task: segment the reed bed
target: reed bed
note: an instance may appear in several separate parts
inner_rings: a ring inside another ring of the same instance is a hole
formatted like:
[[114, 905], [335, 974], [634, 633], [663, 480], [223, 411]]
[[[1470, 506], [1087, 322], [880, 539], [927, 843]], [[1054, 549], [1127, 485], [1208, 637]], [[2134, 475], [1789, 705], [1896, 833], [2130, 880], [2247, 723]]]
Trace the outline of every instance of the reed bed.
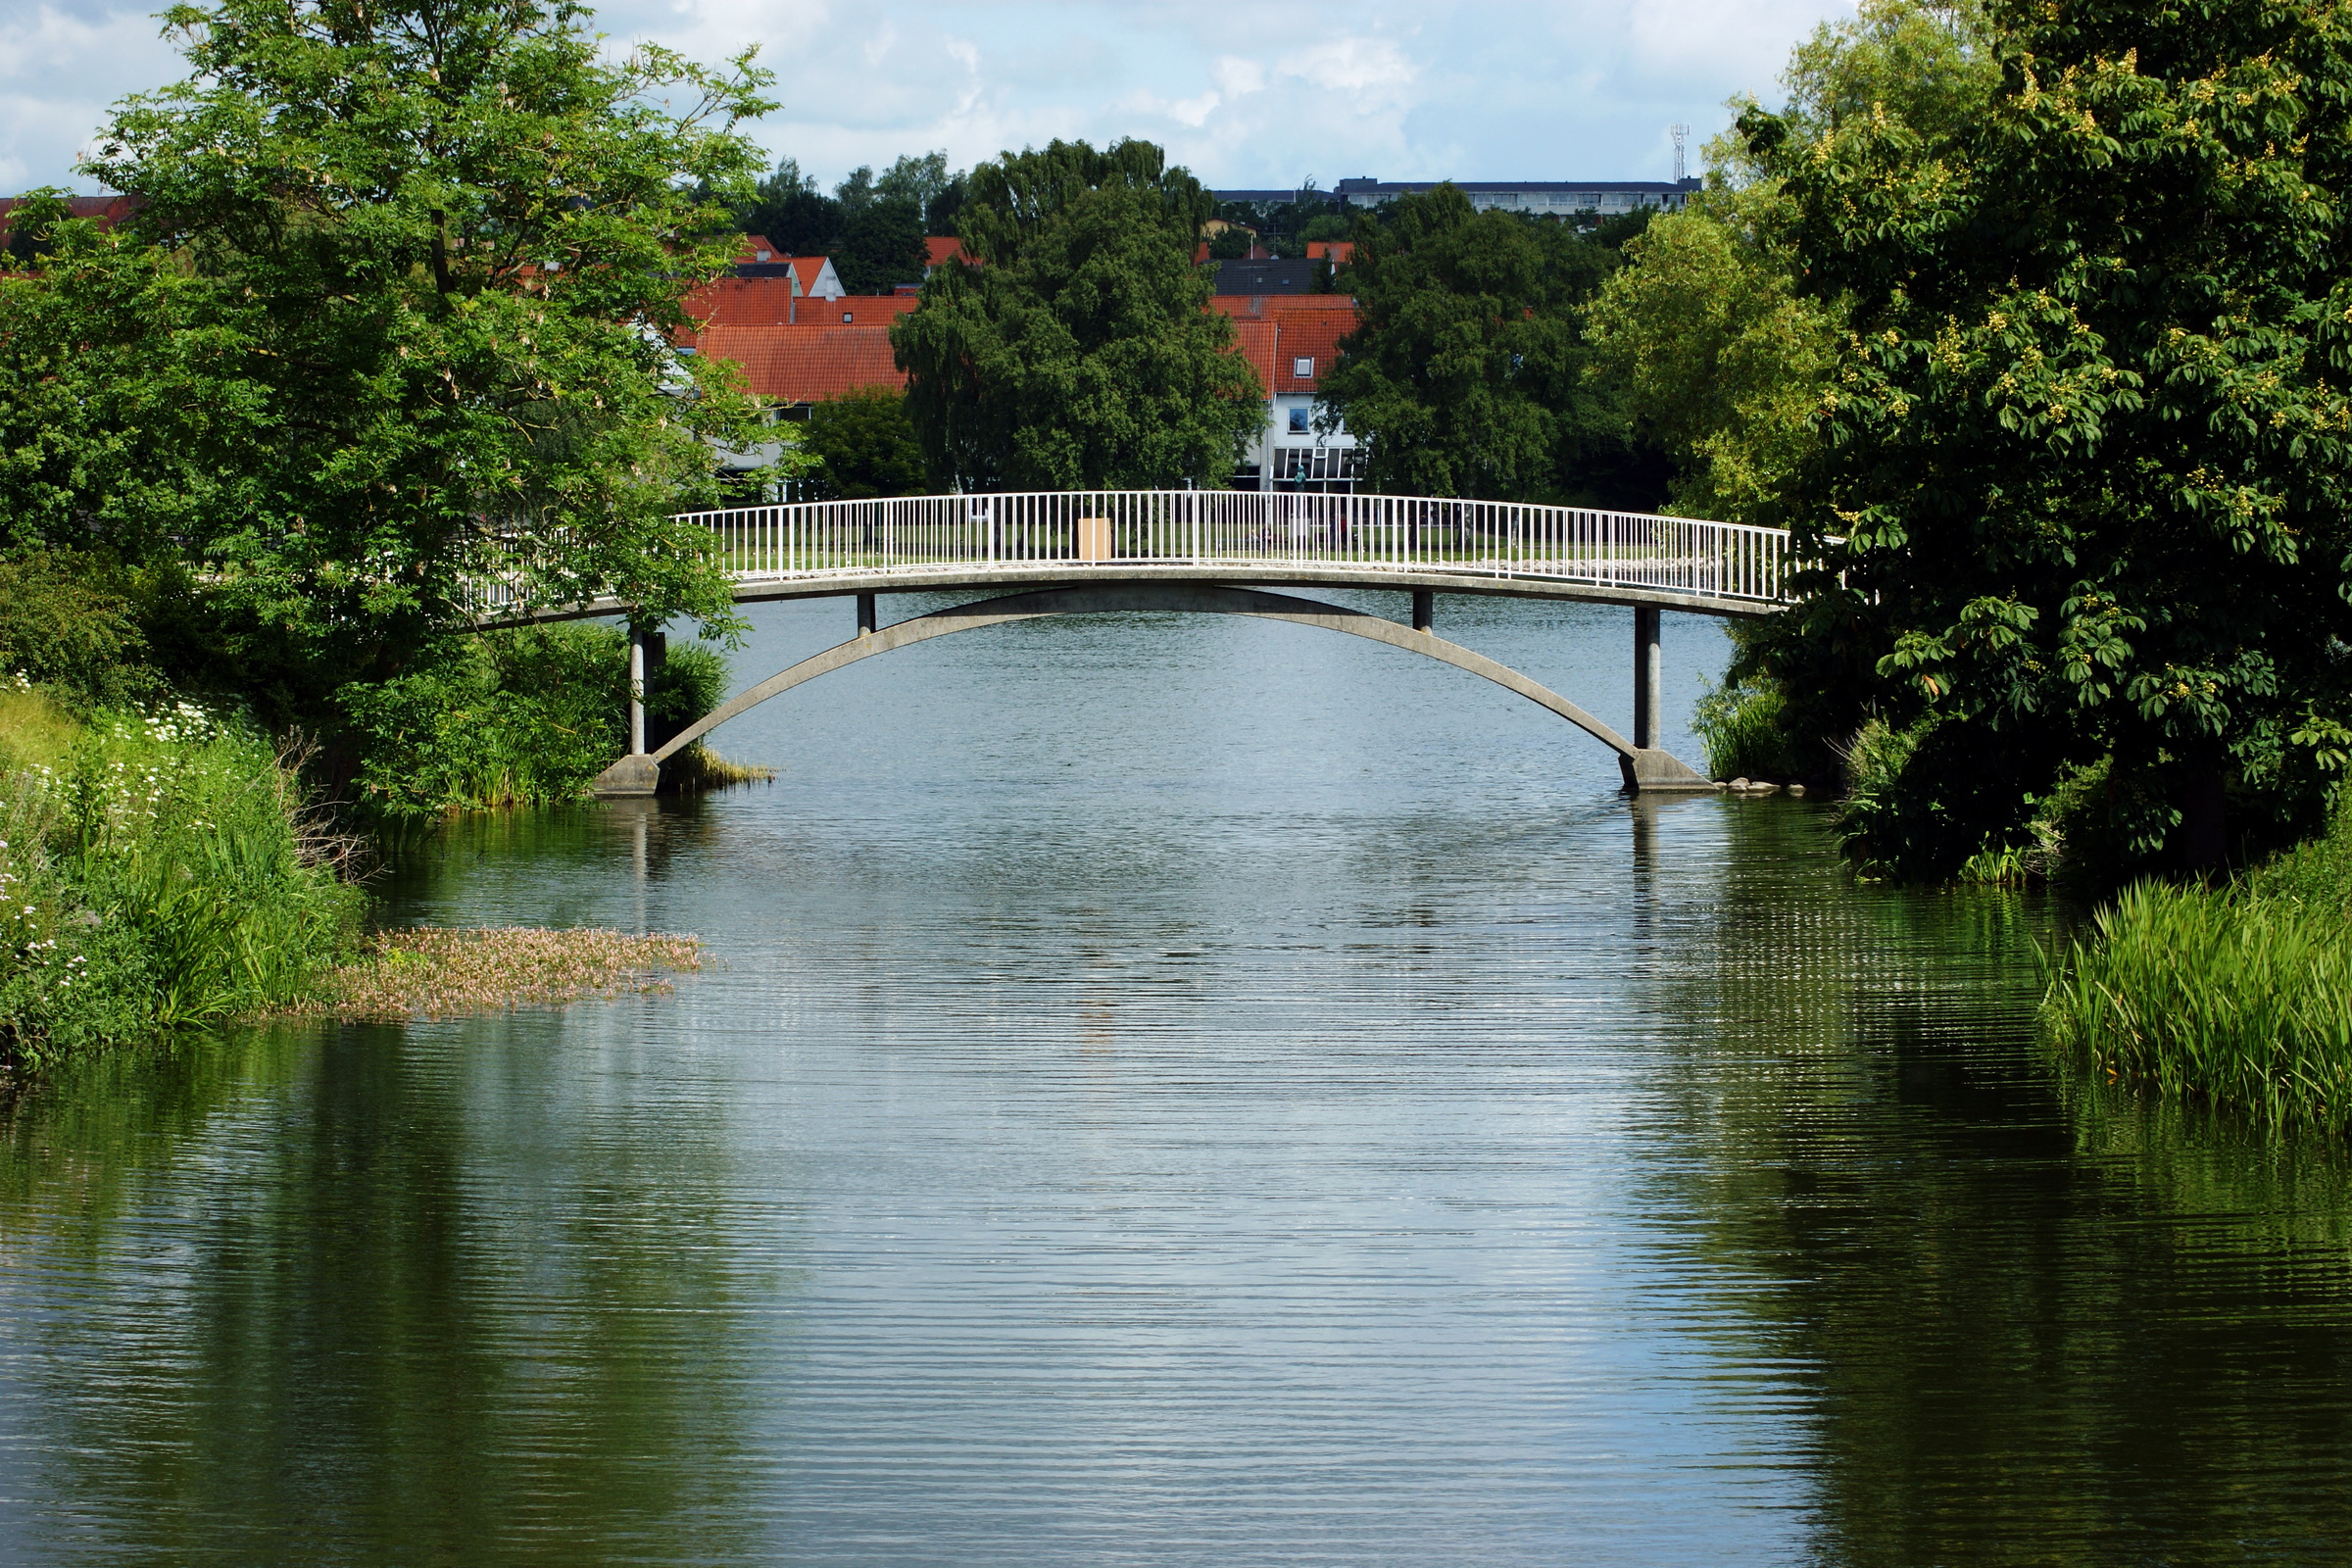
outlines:
[[330, 972], [319, 996], [299, 1010], [362, 1020], [393, 1020], [560, 1006], [588, 998], [608, 999], [671, 991], [670, 973], [699, 971], [704, 960], [698, 938], [663, 934], [630, 936], [611, 929], [415, 928], [388, 930], [371, 935], [359, 958]]
[[2122, 1081], [2146, 1085], [2164, 1097], [2238, 1110], [2266, 1122], [2301, 1122], [2339, 1132], [2352, 1124], [2352, 950], [2337, 902], [2263, 895], [2257, 883], [2219, 891], [2146, 883], [2132, 887], [2095, 917], [2092, 939], [2073, 945], [2041, 1004], [2044, 1026], [2053, 1043]]

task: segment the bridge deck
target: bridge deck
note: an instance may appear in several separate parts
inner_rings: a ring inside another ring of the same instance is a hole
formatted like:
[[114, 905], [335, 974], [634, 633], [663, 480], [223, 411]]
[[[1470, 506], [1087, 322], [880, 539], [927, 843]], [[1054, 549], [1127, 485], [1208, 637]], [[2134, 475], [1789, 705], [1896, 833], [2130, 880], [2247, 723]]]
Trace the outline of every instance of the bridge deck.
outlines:
[[[919, 497], [746, 508], [685, 516], [710, 532], [711, 554], [730, 571], [739, 603], [839, 595], [1136, 581], [1450, 592], [1593, 602], [1732, 617], [1777, 613], [1789, 548], [1786, 531], [1689, 518], [1517, 504], [1396, 497], [1217, 491], [1132, 491]], [[486, 619], [556, 619], [619, 613], [629, 607], [604, 600], [552, 608], [531, 591], [526, 550], [481, 588], [476, 601]]]

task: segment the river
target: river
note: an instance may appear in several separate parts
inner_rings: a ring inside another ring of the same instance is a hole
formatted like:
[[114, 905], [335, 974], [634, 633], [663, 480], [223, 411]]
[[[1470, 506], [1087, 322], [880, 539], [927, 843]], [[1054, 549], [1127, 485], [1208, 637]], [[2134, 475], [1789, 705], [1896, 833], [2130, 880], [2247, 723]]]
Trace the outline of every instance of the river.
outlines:
[[[1619, 798], [1612, 757], [1550, 715], [1453, 669], [1303, 628], [1217, 617], [1030, 622], [927, 644], [825, 677], [720, 731], [720, 750], [781, 767], [772, 787], [463, 821], [408, 847], [381, 888], [394, 918], [697, 931], [712, 962], [670, 995], [410, 1027], [280, 1027], [79, 1064], [19, 1101], [0, 1140], [0, 1564], [1820, 1564], [2341, 1562], [2352, 1555], [2352, 1182], [2332, 1151], [2155, 1110], [2042, 1061], [2030, 1023], [2053, 909], [2020, 895], [1897, 892], [1852, 881], [1812, 801]], [[1628, 612], [1445, 597], [1438, 628], [1629, 724]], [[847, 634], [846, 603], [765, 607], [736, 665], [747, 682]], [[1669, 616], [1670, 713], [1683, 714], [1727, 647], [1712, 622]]]

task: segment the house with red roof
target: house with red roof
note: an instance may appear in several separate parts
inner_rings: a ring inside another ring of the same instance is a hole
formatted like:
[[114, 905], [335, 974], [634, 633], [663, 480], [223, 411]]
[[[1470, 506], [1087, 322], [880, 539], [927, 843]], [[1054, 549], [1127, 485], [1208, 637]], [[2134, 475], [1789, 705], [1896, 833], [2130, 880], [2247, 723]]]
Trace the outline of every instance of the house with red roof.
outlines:
[[[888, 333], [892, 321], [921, 306], [912, 295], [808, 297], [795, 292], [785, 276], [724, 278], [693, 297], [702, 326], [679, 347], [739, 365], [747, 390], [766, 404], [774, 419], [797, 422], [816, 404], [867, 386], [905, 390], [907, 377], [896, 365]], [[1360, 444], [1345, 425], [1318, 431], [1314, 414], [1320, 383], [1338, 358], [1340, 342], [1356, 324], [1355, 301], [1345, 294], [1266, 294], [1217, 295], [1209, 305], [1234, 322], [1237, 351], [1254, 368], [1267, 394], [1265, 427], [1232, 478], [1237, 489], [1351, 490], [1361, 470]], [[773, 460], [772, 445], [729, 460], [731, 466], [746, 468]]]
[[1357, 323], [1352, 296], [1325, 294], [1217, 295], [1210, 306], [1234, 321], [1238, 349], [1256, 370], [1267, 391], [1267, 421], [1257, 446], [1235, 472], [1235, 488], [1277, 489], [1344, 492], [1352, 489], [1362, 469], [1360, 444], [1343, 424], [1327, 432], [1316, 429], [1315, 408], [1321, 380], [1338, 359], [1340, 342]]

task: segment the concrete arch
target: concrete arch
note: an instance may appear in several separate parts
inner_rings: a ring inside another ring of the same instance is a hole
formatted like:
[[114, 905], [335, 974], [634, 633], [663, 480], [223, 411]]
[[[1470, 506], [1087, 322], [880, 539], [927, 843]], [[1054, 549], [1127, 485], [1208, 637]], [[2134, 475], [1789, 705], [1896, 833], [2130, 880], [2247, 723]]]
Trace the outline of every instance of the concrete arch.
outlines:
[[651, 794], [661, 762], [716, 727], [785, 691], [855, 662], [933, 638], [1018, 620], [1068, 614], [1160, 612], [1242, 614], [1343, 632], [1428, 657], [1480, 676], [1545, 709], [1593, 736], [1618, 755], [1629, 789], [1710, 788], [1709, 783], [1664, 751], [1640, 749], [1595, 716], [1533, 680], [1470, 650], [1378, 615], [1283, 594], [1195, 582], [1118, 581], [1050, 589], [988, 599], [917, 616], [859, 636], [794, 664], [742, 693], [683, 730], [650, 756], [624, 758], [592, 786], [601, 794]]

